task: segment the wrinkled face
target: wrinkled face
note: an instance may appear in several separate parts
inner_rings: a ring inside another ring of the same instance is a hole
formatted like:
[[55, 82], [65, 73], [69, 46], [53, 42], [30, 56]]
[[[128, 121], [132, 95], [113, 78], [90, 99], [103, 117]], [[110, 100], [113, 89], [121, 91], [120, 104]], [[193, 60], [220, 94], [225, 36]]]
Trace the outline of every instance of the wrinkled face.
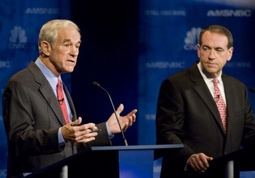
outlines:
[[59, 75], [63, 73], [68, 73], [73, 71], [77, 61], [77, 59], [79, 52], [79, 48], [81, 43], [80, 34], [74, 27], [70, 27], [66, 28], [60, 28], [58, 31], [58, 35], [55, 42], [52, 47], [48, 42], [43, 41], [46, 44], [48, 53], [47, 54], [49, 58], [48, 59], [45, 64], [54, 74], [58, 76]]
[[223, 67], [225, 66], [226, 62], [231, 60], [232, 55], [233, 51], [233, 47], [232, 47], [228, 49], [228, 40], [226, 36], [225, 35], [214, 32], [206, 31], [203, 35], [201, 40], [202, 44], [197, 46], [198, 52], [198, 56], [200, 59], [200, 64], [201, 62], [203, 72], [208, 76], [206, 77], [214, 78], [219, 76]]

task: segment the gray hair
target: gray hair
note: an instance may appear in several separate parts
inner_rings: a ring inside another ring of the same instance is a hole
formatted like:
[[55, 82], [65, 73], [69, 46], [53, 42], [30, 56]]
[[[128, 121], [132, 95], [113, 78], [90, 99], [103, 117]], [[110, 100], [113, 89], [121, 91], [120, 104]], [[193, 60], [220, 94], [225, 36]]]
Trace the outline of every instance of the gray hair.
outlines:
[[69, 20], [61, 19], [57, 19], [49, 21], [42, 26], [40, 30], [38, 41], [39, 54], [42, 54], [42, 52], [41, 48], [40, 43], [45, 40], [45, 41], [49, 42], [51, 46], [53, 46], [57, 37], [58, 33], [58, 29], [61, 28], [72, 27], [76, 28], [79, 33], [80, 33], [80, 30], [78, 26], [73, 22]]

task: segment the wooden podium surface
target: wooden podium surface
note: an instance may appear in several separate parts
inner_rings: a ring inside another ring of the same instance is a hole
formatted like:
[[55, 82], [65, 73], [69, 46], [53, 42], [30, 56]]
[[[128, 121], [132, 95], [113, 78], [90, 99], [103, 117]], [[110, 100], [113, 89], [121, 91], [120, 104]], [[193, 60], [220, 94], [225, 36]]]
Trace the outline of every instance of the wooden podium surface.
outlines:
[[96, 178], [100, 177], [121, 178], [130, 178], [128, 177], [137, 178], [145, 177], [148, 178], [153, 178], [153, 161], [159, 157], [157, 155], [155, 158], [155, 151], [159, 152], [183, 148], [183, 144], [169, 144], [167, 145], [143, 145], [121, 146], [96, 146], [86, 150], [80, 152], [72, 156], [45, 168], [39, 170], [32, 174], [26, 177], [29, 178], [35, 177], [38, 178], [52, 177], [69, 178]]

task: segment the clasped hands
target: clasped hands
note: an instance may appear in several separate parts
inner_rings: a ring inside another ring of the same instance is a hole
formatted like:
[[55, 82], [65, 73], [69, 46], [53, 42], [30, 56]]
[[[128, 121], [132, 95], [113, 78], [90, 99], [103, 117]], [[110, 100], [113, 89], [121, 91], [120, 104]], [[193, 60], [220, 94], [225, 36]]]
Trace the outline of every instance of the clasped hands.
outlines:
[[[65, 141], [76, 142], [89, 142], [95, 140], [95, 138], [98, 134], [97, 132], [97, 128], [95, 123], [89, 123], [80, 125], [82, 121], [81, 117], [78, 118], [78, 119], [70, 123], [63, 126], [62, 129], [62, 134]], [[124, 116], [120, 116], [120, 114], [124, 109], [124, 105], [120, 104], [116, 111], [117, 116], [119, 119], [122, 130], [125, 131], [136, 121], [136, 115], [137, 109], [134, 109], [126, 115]], [[114, 112], [112, 114], [107, 121], [108, 126], [109, 130], [112, 134], [116, 134], [121, 132]]]

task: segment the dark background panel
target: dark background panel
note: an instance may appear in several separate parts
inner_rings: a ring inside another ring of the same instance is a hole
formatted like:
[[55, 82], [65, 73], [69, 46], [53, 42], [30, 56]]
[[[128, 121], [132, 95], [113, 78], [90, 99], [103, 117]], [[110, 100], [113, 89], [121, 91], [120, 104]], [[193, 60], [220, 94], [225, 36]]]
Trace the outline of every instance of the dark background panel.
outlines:
[[[138, 1], [122, 1], [118, 0], [106, 1], [80, 1], [71, 1], [71, 20], [78, 24], [81, 30], [82, 40], [77, 66], [72, 74], [72, 87], [71, 91], [76, 107], [78, 115], [83, 117], [84, 122], [93, 122], [97, 123], [106, 121], [113, 111], [111, 104], [107, 95], [104, 91], [92, 85], [93, 80], [97, 82], [109, 92], [115, 105], [116, 109], [121, 102], [125, 107], [122, 115], [126, 114], [133, 109], [137, 107], [137, 81], [138, 76], [137, 72], [138, 64]], [[124, 133], [128, 141], [129, 145], [137, 144], [137, 122]], [[123, 145], [122, 138], [120, 134], [113, 139], [113, 145]]]

